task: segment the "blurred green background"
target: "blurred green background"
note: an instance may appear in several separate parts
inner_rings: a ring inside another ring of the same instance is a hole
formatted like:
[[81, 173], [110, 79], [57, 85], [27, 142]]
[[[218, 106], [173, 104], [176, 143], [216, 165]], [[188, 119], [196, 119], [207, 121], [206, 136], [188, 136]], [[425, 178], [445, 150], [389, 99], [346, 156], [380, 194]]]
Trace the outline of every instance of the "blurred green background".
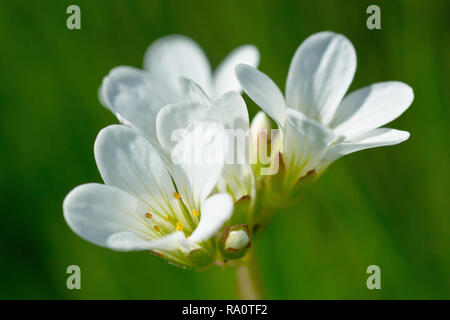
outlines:
[[[283, 90], [290, 60], [297, 46], [310, 34], [326, 29], [345, 34], [354, 44], [358, 57], [357, 71], [351, 90], [379, 81], [400, 80], [412, 86], [415, 92], [415, 100], [408, 112], [388, 126], [410, 131], [412, 138], [399, 146], [367, 150], [346, 157], [333, 164], [298, 206], [275, 216], [255, 248], [270, 299], [363, 299], [450, 298], [450, 253], [449, 148], [446, 144], [449, 138], [450, 1], [214, 1], [41, 1], [37, 2], [2, 1], [0, 5], [0, 128], [2, 145], [0, 163], [1, 220], [0, 259], [0, 298], [63, 299], [227, 299], [236, 297], [234, 271], [215, 268], [203, 273], [178, 269], [147, 253], [118, 253], [95, 246], [77, 237], [65, 224], [62, 213], [62, 200], [73, 187], [86, 182], [102, 182], [93, 157], [93, 142], [100, 129], [118, 120], [98, 102], [97, 91], [103, 77], [116, 65], [141, 66], [146, 47], [159, 36], [175, 33], [185, 34], [199, 42], [215, 67], [233, 47], [246, 43], [257, 44], [262, 54], [261, 69], [272, 77]], [[72, 264], [80, 265], [82, 272], [82, 289], [70, 291], [66, 287], [66, 267]], [[382, 290], [366, 289], [366, 267], [372, 264], [380, 265], [382, 272]], [[77, 3], [81, 8], [82, 29], [71, 31], [66, 28], [66, 7]], [[367, 30], [366, 25], [366, 7], [377, 3], [381, 8], [382, 30]], [[252, 115], [257, 107], [247, 99]]]

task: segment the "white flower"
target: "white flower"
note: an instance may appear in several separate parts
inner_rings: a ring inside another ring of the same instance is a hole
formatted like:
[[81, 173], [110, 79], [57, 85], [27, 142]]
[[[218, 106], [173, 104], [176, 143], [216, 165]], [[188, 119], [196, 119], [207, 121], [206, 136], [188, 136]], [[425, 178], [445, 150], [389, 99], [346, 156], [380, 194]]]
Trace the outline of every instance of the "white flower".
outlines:
[[186, 37], [178, 35], [173, 35], [157, 39], [147, 50], [144, 60], [144, 71], [131, 67], [121, 66], [113, 69], [103, 81], [99, 94], [101, 102], [113, 112], [122, 123], [134, 126], [143, 132], [157, 146], [155, 122], [158, 111], [165, 105], [182, 101], [194, 94], [191, 88], [187, 87], [185, 81], [179, 81], [184, 78], [192, 80], [197, 88], [209, 98], [216, 99], [228, 91], [241, 91], [240, 86], [234, 71], [235, 66], [240, 63], [245, 63], [257, 67], [259, 60], [259, 53], [255, 46], [249, 45], [240, 46], [231, 52], [217, 68], [213, 74], [207, 58], [200, 47], [192, 40]]
[[250, 66], [242, 64], [237, 66], [236, 74], [244, 90], [278, 125], [283, 131], [282, 154], [290, 180], [285, 183], [289, 186], [312, 170], [322, 171], [333, 161], [344, 155], [368, 148], [397, 144], [409, 138], [409, 132], [386, 128], [379, 128], [401, 115], [409, 106], [413, 99], [413, 91], [408, 85], [395, 81], [377, 83], [355, 91], [344, 97], [352, 81], [356, 68], [356, 53], [351, 43], [345, 36], [329, 32], [320, 32], [309, 37], [298, 48], [292, 60], [287, 78], [285, 98], [271, 79], [264, 74]]
[[[229, 144], [228, 155], [230, 155], [230, 161], [226, 163], [222, 175], [222, 179], [219, 180], [218, 187], [221, 192], [230, 192], [236, 202], [244, 196], [254, 197], [254, 177], [250, 166], [245, 158], [247, 149], [245, 140], [248, 136], [249, 122], [248, 112], [245, 102], [239, 93], [232, 91], [225, 94], [218, 99], [212, 102], [209, 99], [197, 85], [190, 80], [186, 80], [186, 85], [192, 96], [192, 100], [167, 105], [161, 109], [157, 116], [156, 123], [156, 128], [158, 140], [163, 149], [169, 153], [175, 145], [174, 136], [177, 130], [183, 130], [195, 125], [197, 121], [207, 120], [214, 121], [223, 125], [224, 129], [231, 129], [225, 132], [227, 140], [231, 142]], [[233, 137], [241, 137], [241, 140], [235, 139]]]
[[[100, 131], [95, 143], [95, 159], [105, 185], [92, 183], [78, 186], [67, 195], [63, 203], [64, 216], [68, 224], [76, 234], [92, 243], [118, 251], [141, 250], [150, 250], [178, 264], [191, 265], [190, 253], [200, 249], [205, 256], [214, 257], [215, 245], [209, 239], [221, 229], [231, 216], [233, 211], [233, 202], [231, 196], [225, 193], [210, 195], [220, 176], [223, 165], [217, 164], [188, 164], [174, 165], [172, 174], [167, 168], [157, 151], [145, 137], [137, 130], [123, 125], [112, 125]], [[219, 134], [221, 127], [211, 122], [203, 122], [196, 128], [203, 131], [206, 138], [198, 142], [200, 148], [206, 149], [221, 143]], [[182, 152], [186, 144], [184, 139], [175, 147]]]

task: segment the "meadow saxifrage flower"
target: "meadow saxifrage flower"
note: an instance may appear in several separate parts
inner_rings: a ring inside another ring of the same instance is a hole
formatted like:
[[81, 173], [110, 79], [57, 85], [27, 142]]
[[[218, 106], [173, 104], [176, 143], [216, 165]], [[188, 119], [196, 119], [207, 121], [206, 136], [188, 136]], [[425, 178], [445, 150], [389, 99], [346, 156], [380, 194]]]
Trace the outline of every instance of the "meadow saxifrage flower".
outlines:
[[412, 88], [402, 82], [391, 81], [372, 84], [344, 96], [352, 81], [356, 68], [356, 55], [353, 45], [345, 36], [331, 32], [320, 32], [309, 37], [299, 46], [292, 60], [287, 77], [285, 97], [278, 87], [268, 76], [249, 65], [241, 64], [236, 67], [236, 74], [244, 90], [267, 115], [271, 117], [282, 131], [283, 137], [279, 144], [279, 148], [285, 169], [283, 185], [284, 189], [292, 188], [301, 178], [312, 172], [320, 173], [334, 161], [347, 154], [369, 148], [398, 144], [409, 138], [409, 132], [381, 127], [400, 116], [411, 104], [414, 96]]

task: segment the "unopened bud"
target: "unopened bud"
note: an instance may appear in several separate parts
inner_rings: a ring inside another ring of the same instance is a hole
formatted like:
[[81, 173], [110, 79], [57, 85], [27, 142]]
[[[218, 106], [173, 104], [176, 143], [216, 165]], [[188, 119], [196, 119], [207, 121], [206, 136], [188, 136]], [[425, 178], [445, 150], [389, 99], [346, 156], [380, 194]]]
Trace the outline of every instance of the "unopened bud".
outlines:
[[240, 224], [230, 227], [226, 229], [219, 244], [222, 254], [225, 259], [237, 259], [243, 257], [251, 245], [251, 238], [249, 230], [247, 225]]
[[259, 111], [254, 117], [251, 122], [251, 126], [250, 126], [252, 130], [259, 130], [264, 129], [270, 131], [268, 130], [272, 129], [272, 125], [270, 120], [268, 116], [262, 111]]
[[260, 174], [259, 171], [262, 167], [266, 168], [266, 167], [270, 166], [272, 158], [272, 137], [272, 133], [276, 138], [276, 130], [273, 130], [271, 121], [267, 115], [264, 112], [260, 111], [255, 115], [251, 123], [250, 136], [250, 163], [256, 165], [257, 173]]
[[247, 247], [250, 241], [248, 234], [243, 230], [238, 230], [236, 231], [231, 231], [228, 236], [228, 237], [225, 242], [225, 248], [227, 249], [238, 250], [236, 251], [241, 250]]

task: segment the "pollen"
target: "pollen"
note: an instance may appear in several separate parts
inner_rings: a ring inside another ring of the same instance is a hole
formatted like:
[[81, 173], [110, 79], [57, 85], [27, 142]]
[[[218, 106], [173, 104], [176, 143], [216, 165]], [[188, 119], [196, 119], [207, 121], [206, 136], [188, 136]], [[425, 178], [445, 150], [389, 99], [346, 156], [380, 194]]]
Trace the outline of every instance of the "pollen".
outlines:
[[172, 217], [168, 215], [165, 217], [166, 222], [167, 221], [173, 220], [172, 219]]
[[158, 225], [154, 225], [153, 227], [156, 232], [160, 232], [160, 227]]
[[145, 216], [146, 218], [151, 219], [152, 219], [152, 214], [150, 213], [146, 213]]
[[174, 196], [175, 199], [179, 200], [181, 197], [179, 193], [178, 192], [174, 192], [173, 196]]
[[176, 227], [177, 232], [178, 231], [182, 231], [183, 229], [183, 223], [179, 222], [177, 222]]
[[194, 209], [193, 211], [193, 215], [194, 217], [198, 217], [198, 213], [197, 210]]

